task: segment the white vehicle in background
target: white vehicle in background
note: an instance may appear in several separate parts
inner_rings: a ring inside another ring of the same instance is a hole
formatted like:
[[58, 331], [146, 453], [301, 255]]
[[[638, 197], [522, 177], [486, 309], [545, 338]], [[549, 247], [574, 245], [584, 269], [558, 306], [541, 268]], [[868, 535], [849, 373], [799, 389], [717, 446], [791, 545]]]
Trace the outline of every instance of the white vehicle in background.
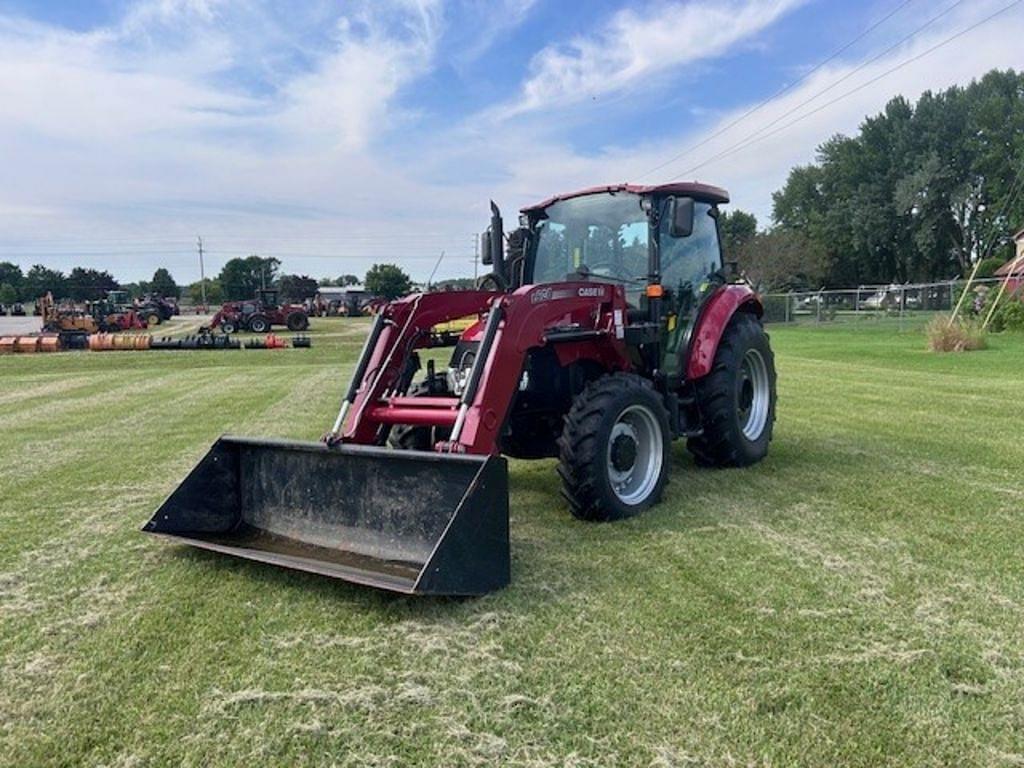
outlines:
[[864, 309], [872, 309], [881, 310], [892, 304], [893, 300], [890, 293], [892, 286], [888, 289], [880, 289], [868, 297], [861, 300], [860, 307]]

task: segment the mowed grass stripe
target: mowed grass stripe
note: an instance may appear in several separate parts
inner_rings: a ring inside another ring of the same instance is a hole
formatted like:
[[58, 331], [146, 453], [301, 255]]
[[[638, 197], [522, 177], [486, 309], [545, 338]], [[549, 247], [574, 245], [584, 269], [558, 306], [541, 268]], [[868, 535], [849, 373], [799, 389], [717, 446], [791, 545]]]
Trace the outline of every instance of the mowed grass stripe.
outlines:
[[126, 372], [112, 389], [108, 376], [93, 372], [84, 376], [85, 385], [48, 401], [44, 399], [27, 406], [4, 409], [0, 414], [0, 428], [11, 435], [21, 432], [31, 435], [55, 434], [74, 426], [80, 421], [79, 412], [84, 408], [116, 409], [118, 405], [131, 401], [134, 396], [155, 393], [161, 388], [173, 387], [177, 373], [164, 371], [157, 376], [147, 372]]
[[44, 400], [52, 402], [54, 398], [66, 396], [94, 383], [96, 376], [52, 376], [34, 377], [0, 377], [0, 414], [18, 410], [31, 401]]
[[[88, 466], [33, 497], [32, 505], [67, 504], [71, 482], [92, 517], [35, 545], [7, 572], [23, 580], [13, 594], [37, 610], [0, 623], [0, 764], [365, 765], [637, 765], [710, 764], [873, 766], [879, 764], [1009, 765], [1021, 748], [1013, 720], [1024, 687], [1019, 558], [1014, 544], [1022, 532], [1005, 491], [1020, 485], [1004, 467], [961, 438], [970, 414], [951, 413], [953, 428], [937, 432], [915, 415], [912, 391], [877, 400], [887, 371], [835, 376], [806, 358], [861, 353], [925, 372], [935, 359], [915, 357], [922, 338], [881, 339], [863, 330], [787, 329], [773, 333], [780, 361], [783, 408], [770, 460], [749, 470], [698, 471], [678, 445], [665, 503], [638, 518], [603, 527], [575, 522], [559, 499], [553, 462], [511, 462], [514, 584], [480, 601], [407, 600], [316, 578], [148, 541], [134, 531], [164, 487], [170, 487], [204, 449], [218, 424], [278, 435], [319, 434], [337, 406], [333, 356], [300, 373], [264, 357], [257, 364], [275, 385], [232, 400], [233, 390], [208, 393], [210, 410], [175, 425], [169, 438], [146, 437], [142, 447], [162, 471], [127, 480]], [[1009, 348], [1006, 356], [953, 373], [968, 396], [988, 391], [979, 370], [1009, 386], [1024, 356]], [[870, 408], [904, 428], [882, 431]], [[1015, 411], [997, 398], [989, 407], [1007, 419]], [[90, 428], [102, 420], [93, 412], [82, 423]], [[943, 399], [924, 388], [920, 401]]]
[[[230, 430], [231, 418], [241, 422], [260, 407], [247, 392], [249, 377], [240, 374], [227, 384], [202, 377], [197, 371], [185, 376], [179, 372], [175, 379], [179, 387], [169, 391], [187, 390], [183, 395], [163, 398], [158, 407], [151, 402], [145, 410], [130, 407], [131, 398], [122, 418], [73, 430], [76, 439], [70, 446], [62, 436], [54, 442], [32, 443], [32, 455], [41, 458], [33, 465], [22, 464], [4, 480], [5, 500], [0, 509], [0, 562], [5, 562], [17, 539], [6, 535], [9, 526], [24, 526], [22, 510], [34, 506], [47, 485], [38, 481], [41, 476], [51, 481], [56, 476], [69, 487], [81, 488], [96, 480], [131, 477], [137, 456], [146, 456], [146, 474], [158, 482], [149, 497], [154, 502], [174, 486], [188, 466], [202, 455], [191, 450], [166, 474], [160, 472], [160, 460], [164, 447], [178, 445], [184, 433], [190, 436], [197, 427], [211, 441], [221, 432]], [[29, 528], [20, 527], [20, 538], [45, 537], [49, 531], [66, 526], [67, 517], [75, 517], [76, 510], [59, 507], [37, 515]], [[263, 387], [263, 399], [267, 402], [286, 397], [290, 387], [289, 378], [283, 377]], [[110, 435], [130, 435], [131, 453], [118, 459], [117, 451], [96, 449], [109, 444]], [[79, 491], [75, 500], [80, 507], [91, 503]], [[175, 414], [173, 429], [168, 429], [169, 414]], [[0, 477], [8, 473], [5, 467], [0, 470]], [[152, 487], [152, 480], [141, 485]], [[56, 453], [59, 459], [49, 458]]]

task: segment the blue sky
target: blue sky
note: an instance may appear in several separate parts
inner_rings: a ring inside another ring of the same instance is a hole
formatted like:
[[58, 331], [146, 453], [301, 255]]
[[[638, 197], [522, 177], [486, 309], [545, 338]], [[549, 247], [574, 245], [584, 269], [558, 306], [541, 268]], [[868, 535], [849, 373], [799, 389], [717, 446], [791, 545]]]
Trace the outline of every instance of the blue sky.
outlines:
[[[507, 212], [560, 191], [607, 182], [696, 178], [730, 188], [734, 204], [769, 222], [771, 197], [793, 165], [813, 160], [815, 147], [836, 132], [849, 132], [890, 98], [966, 82], [993, 67], [1021, 66], [1024, 3], [955, 42], [812, 115], [810, 111], [996, 11], [1010, 0], [658, 0], [650, 2], [519, 0], [362, 0], [294, 4], [244, 0], [150, 0], [60, 3], [0, 0], [0, 258], [67, 269], [78, 263], [109, 269], [124, 281], [145, 278], [163, 264], [183, 283], [197, 278], [194, 238], [203, 235], [211, 273], [230, 257], [254, 252], [281, 257], [285, 269], [318, 277], [363, 272], [375, 261], [396, 261], [424, 279], [443, 249], [440, 277], [471, 274], [472, 235], [486, 224], [488, 198], [497, 200]], [[842, 78], [848, 78], [792, 115], [806, 119], [748, 148], [706, 162]], [[898, 8], [895, 14], [829, 64], [801, 80], [815, 65]], [[791, 90], [718, 136], [737, 117], [790, 83]], [[856, 69], [934, 17], [935, 23], [868, 66]]]

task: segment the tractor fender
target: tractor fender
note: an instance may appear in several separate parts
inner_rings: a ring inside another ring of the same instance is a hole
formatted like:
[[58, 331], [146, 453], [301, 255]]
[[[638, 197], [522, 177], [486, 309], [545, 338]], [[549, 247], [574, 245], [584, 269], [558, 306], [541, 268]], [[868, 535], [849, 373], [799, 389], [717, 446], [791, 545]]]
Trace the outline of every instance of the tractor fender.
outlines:
[[703, 307], [691, 336], [685, 377], [689, 380], [698, 379], [710, 373], [719, 344], [727, 326], [734, 315], [738, 312], [750, 312], [762, 317], [764, 309], [760, 297], [748, 285], [728, 285], [720, 288], [715, 292]]

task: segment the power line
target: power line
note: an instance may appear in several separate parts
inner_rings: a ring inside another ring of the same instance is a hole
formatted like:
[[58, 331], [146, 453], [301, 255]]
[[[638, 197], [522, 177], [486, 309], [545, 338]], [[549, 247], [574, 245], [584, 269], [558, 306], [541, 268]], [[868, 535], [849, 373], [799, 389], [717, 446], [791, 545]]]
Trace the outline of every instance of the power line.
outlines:
[[902, 10], [914, 0], [904, 0], [899, 5], [882, 18], [828, 56], [795, 81], [786, 85], [764, 100], [701, 141], [685, 149], [671, 158], [635, 177], [639, 180], [663, 168], [672, 164], [727, 132], [781, 96], [807, 80], [815, 73], [838, 57], [854, 45], [859, 42]]
[[1009, 188], [1000, 210], [990, 222], [991, 226], [988, 235], [991, 235], [983, 253], [979, 255], [979, 261], [988, 258], [997, 240], [1000, 239], [997, 235], [998, 223], [1009, 211], [1021, 190], [1024, 188], [1024, 162], [1018, 168], [1013, 181]]
[[799, 107], [789, 111], [744, 139], [719, 153], [677, 175], [673, 179], [679, 179], [714, 162], [732, 155], [766, 139], [778, 134], [877, 82], [891, 74], [922, 59], [930, 54], [978, 28], [1018, 5], [1024, 0], [1015, 0], [996, 12], [930, 47], [924, 51], [896, 65], [856, 87], [825, 103], [768, 133], [760, 133], [766, 128], [777, 123], [785, 117], [797, 111]]

